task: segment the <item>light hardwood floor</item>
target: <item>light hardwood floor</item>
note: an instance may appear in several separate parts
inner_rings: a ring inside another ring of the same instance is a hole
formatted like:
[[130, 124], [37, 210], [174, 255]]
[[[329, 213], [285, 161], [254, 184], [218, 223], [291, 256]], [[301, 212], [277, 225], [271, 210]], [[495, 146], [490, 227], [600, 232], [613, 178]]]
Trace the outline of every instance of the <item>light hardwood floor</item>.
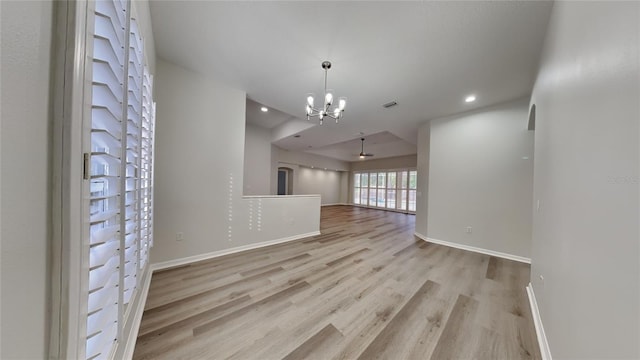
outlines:
[[424, 242], [413, 237], [415, 216], [391, 212], [346, 206], [323, 207], [321, 217], [321, 235], [293, 242], [226, 256], [154, 273], [133, 359], [510, 359], [539, 359], [540, 355], [525, 290], [530, 271], [529, 265]]

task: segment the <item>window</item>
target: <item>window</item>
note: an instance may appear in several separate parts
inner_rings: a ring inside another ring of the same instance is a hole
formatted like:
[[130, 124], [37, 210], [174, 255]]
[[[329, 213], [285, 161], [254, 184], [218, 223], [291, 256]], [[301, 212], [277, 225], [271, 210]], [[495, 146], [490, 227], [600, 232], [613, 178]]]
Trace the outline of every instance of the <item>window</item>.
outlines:
[[386, 205], [386, 173], [382, 172], [384, 173], [378, 173], [378, 186], [377, 197], [375, 206], [378, 207], [385, 207]]
[[399, 181], [398, 191], [399, 193], [399, 203], [397, 208], [399, 209], [406, 210], [407, 208], [407, 185], [408, 175], [407, 177], [408, 172], [407, 171], [403, 171], [398, 173]]
[[359, 204], [361, 203], [360, 198], [360, 193], [361, 189], [360, 184], [360, 174], [355, 174], [354, 177], [354, 189], [353, 200], [354, 204]]
[[136, 20], [131, 17], [131, 7], [129, 1], [113, 0], [101, 0], [94, 3], [92, 40], [86, 44], [92, 58], [84, 71], [92, 85], [87, 102], [91, 104], [91, 110], [86, 113], [85, 120], [90, 126], [90, 152], [88, 156], [89, 217], [87, 245], [88, 281], [82, 287], [86, 292], [86, 323], [84, 349], [80, 351], [86, 359], [107, 359], [112, 357], [126, 321], [127, 307], [135, 298], [147, 264], [148, 250], [152, 243], [153, 136], [155, 119], [155, 107], [151, 92], [152, 78], [143, 60], [144, 45]]
[[410, 171], [409, 174], [409, 187], [408, 185], [409, 190], [408, 203], [409, 211], [416, 211], [416, 200], [417, 178], [417, 171]]
[[360, 175], [361, 181], [360, 204], [365, 205], [369, 204], [368, 203], [368, 173], [364, 173]]
[[387, 203], [386, 207], [390, 209], [395, 209], [396, 207], [396, 179], [397, 173], [395, 172], [388, 172], [387, 191]]
[[382, 208], [415, 212], [416, 206], [417, 170], [408, 170], [368, 172], [358, 172], [354, 173], [354, 181], [353, 204]]
[[369, 191], [368, 204], [371, 206], [376, 206], [377, 186], [377, 175], [376, 173], [372, 173], [370, 174], [369, 175]]

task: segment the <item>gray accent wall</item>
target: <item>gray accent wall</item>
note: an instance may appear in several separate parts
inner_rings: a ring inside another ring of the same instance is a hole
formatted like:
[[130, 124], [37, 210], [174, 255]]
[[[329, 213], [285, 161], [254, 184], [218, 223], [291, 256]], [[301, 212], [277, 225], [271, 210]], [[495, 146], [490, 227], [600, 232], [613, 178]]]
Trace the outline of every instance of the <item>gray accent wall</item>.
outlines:
[[419, 128], [418, 133], [418, 141], [417, 148], [418, 152], [417, 157], [417, 170], [418, 168], [417, 187], [415, 232], [425, 236], [428, 232], [428, 197], [430, 146], [430, 123], [426, 123]]
[[[434, 120], [422, 126], [420, 140], [430, 139], [428, 154], [424, 144], [418, 144], [421, 151], [418, 172], [428, 174], [428, 195], [419, 197], [416, 231], [428, 238], [529, 258], [531, 246], [531, 229], [533, 162], [533, 132], [527, 130], [528, 116], [528, 98], [467, 113]], [[426, 234], [421, 232], [425, 229], [424, 219], [427, 219]], [[430, 130], [429, 137], [425, 134], [427, 126]], [[423, 215], [427, 204], [427, 216]], [[471, 233], [466, 231], [471, 226]]]
[[1, 133], [1, 237], [0, 278], [1, 288], [1, 330], [0, 359], [41, 359], [48, 357], [50, 288], [49, 269], [50, 209], [51, 188], [49, 156], [52, 148], [50, 134], [52, 127], [50, 104], [51, 49], [54, 11], [54, 3], [46, 1], [1, 1], [1, 84], [2, 88]]
[[[267, 241], [280, 240], [317, 232], [319, 228], [320, 198], [311, 196], [281, 198], [277, 197], [248, 197], [243, 196], [245, 119], [246, 93], [158, 58], [157, 65], [156, 88], [157, 109], [154, 199], [155, 203], [154, 246], [151, 252], [153, 263], [169, 262], [244, 246], [250, 246]], [[177, 241], [177, 232], [182, 233], [183, 240]], [[267, 166], [271, 157], [266, 156], [264, 160]], [[211, 112], [211, 108], [218, 108], [217, 112]], [[270, 173], [266, 167], [265, 175]]]
[[246, 124], [244, 152], [244, 164], [243, 195], [267, 195], [271, 194], [271, 186], [272, 182], [277, 183], [275, 176], [272, 179], [271, 144], [271, 131], [266, 129], [248, 124]]
[[539, 72], [533, 91], [531, 103], [536, 105], [534, 193], [534, 207], [533, 227], [532, 270], [531, 278], [552, 356], [556, 359], [640, 359], [640, 291], [639, 176], [640, 66], [639, 57], [640, 35], [640, 2], [555, 2], [550, 21]]

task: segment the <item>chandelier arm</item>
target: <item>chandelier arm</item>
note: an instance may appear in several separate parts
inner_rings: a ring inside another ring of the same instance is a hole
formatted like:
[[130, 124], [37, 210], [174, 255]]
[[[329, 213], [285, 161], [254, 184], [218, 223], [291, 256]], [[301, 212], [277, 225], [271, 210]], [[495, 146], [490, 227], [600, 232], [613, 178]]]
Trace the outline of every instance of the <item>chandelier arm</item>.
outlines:
[[320, 109], [314, 108], [316, 107], [311, 107], [312, 110], [310, 114], [308, 115], [311, 116], [318, 116], [320, 112]]

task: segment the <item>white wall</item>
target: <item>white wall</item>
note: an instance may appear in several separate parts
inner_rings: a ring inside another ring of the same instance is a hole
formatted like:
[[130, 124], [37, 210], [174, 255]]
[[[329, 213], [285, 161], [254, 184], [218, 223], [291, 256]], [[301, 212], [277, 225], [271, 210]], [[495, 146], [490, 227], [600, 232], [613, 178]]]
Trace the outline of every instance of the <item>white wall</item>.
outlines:
[[271, 176], [272, 167], [271, 156], [271, 132], [270, 130], [247, 124], [246, 126], [244, 152], [244, 174], [243, 183], [244, 195], [267, 195], [271, 194], [271, 183], [273, 180]]
[[540, 209], [534, 215], [531, 279], [552, 355], [555, 359], [640, 358], [640, 300], [639, 167], [640, 71], [639, 66], [640, 2], [556, 2], [552, 12], [540, 68], [532, 96], [532, 103], [536, 104], [534, 200], [540, 202]]
[[[348, 194], [348, 184], [343, 177], [348, 175], [349, 163], [347, 162], [323, 156], [304, 152], [284, 150], [276, 146], [272, 146], [272, 158], [275, 162], [275, 166], [272, 171], [273, 177], [272, 177], [277, 186], [277, 167], [286, 167], [293, 170], [293, 194], [322, 194], [322, 205], [328, 204], [346, 203], [346, 194]], [[276, 192], [275, 186], [272, 186], [274, 193]]]
[[[319, 231], [320, 197], [242, 198], [245, 126], [245, 112], [246, 96], [244, 92], [233, 89], [158, 58], [155, 89], [157, 104], [155, 170], [155, 246], [152, 250], [152, 261], [156, 263]], [[176, 242], [176, 232], [183, 232], [185, 241]]]
[[342, 180], [341, 173], [336, 171], [303, 167], [299, 167], [298, 172], [298, 184], [297, 191], [293, 194], [320, 194], [322, 205], [341, 203], [340, 198]]
[[47, 357], [49, 304], [48, 264], [49, 214], [49, 190], [50, 116], [49, 101], [53, 7], [53, 1], [1, 1], [0, 5], [1, 19], [1, 139], [1, 259], [1, 342], [0, 359], [26, 358], [39, 359]]
[[[533, 132], [527, 130], [528, 114], [528, 98], [473, 112], [432, 121], [422, 126], [430, 126], [430, 140], [428, 192], [428, 238], [456, 243], [530, 258], [532, 211]], [[468, 226], [472, 227], [472, 233], [465, 233]]]
[[416, 209], [415, 232], [424, 236], [428, 233], [428, 202], [429, 198], [428, 194], [429, 174], [430, 142], [430, 124], [425, 124], [418, 129], [417, 160], [417, 176]]

